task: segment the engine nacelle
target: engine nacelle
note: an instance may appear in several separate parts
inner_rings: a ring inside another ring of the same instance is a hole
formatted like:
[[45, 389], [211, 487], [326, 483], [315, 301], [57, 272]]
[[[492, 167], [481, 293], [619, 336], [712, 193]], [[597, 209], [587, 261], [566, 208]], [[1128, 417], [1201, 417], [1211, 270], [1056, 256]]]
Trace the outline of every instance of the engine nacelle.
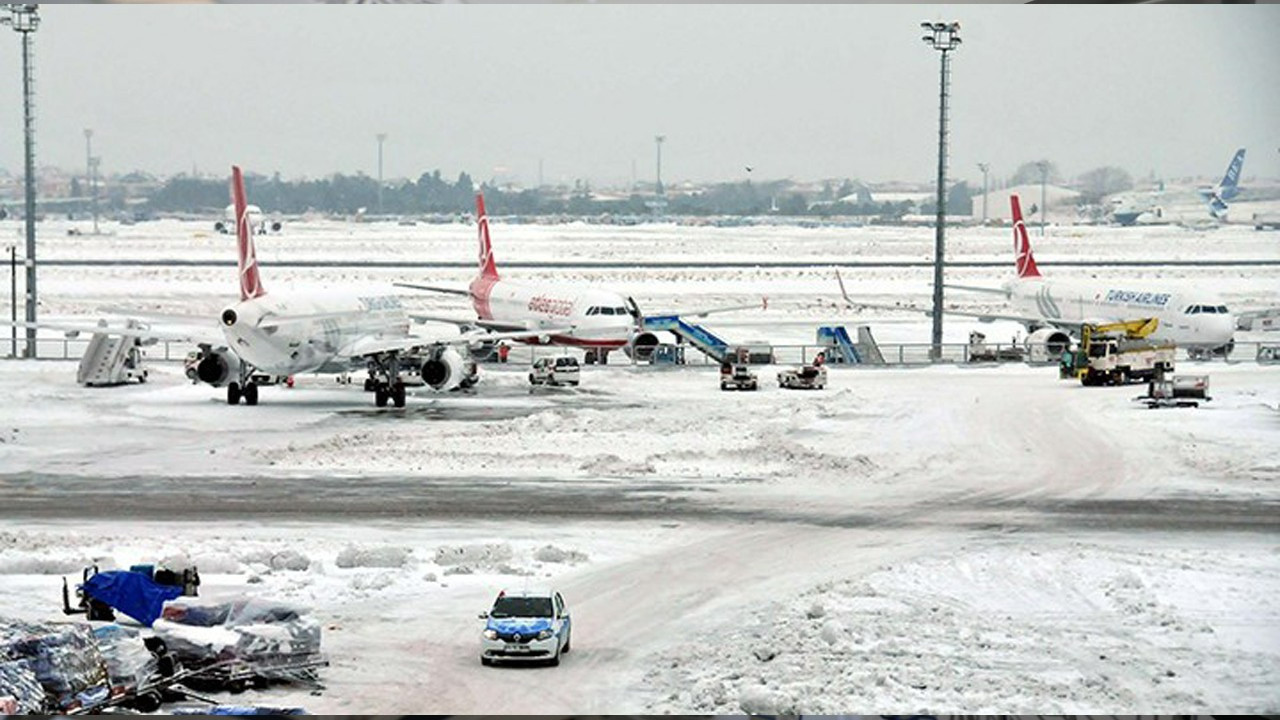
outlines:
[[196, 370], [196, 376], [200, 381], [216, 387], [224, 386], [233, 380], [238, 380], [241, 373], [241, 360], [233, 353], [225, 349], [207, 351], [198, 364]]
[[1044, 362], [1057, 360], [1063, 352], [1071, 347], [1072, 341], [1070, 335], [1064, 331], [1053, 327], [1045, 327], [1034, 331], [1025, 338], [1025, 345], [1027, 352], [1028, 360], [1032, 362]]
[[628, 357], [643, 361], [649, 359], [659, 343], [659, 339], [655, 334], [645, 331], [634, 333], [628, 343], [624, 346], [623, 350]]
[[475, 363], [452, 347], [446, 347], [432, 353], [423, 363], [420, 369], [420, 374], [424, 382], [434, 390], [450, 390], [460, 387], [467, 387], [473, 384], [477, 378]]

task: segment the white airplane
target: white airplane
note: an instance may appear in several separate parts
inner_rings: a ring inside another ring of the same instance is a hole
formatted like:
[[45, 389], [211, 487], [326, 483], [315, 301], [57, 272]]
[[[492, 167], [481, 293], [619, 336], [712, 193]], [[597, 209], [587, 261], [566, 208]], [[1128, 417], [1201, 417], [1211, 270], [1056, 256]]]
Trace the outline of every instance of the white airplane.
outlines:
[[[278, 220], [267, 221], [260, 207], [251, 203], [247, 208], [250, 226], [257, 234], [265, 234], [269, 232], [280, 232], [283, 224]], [[215, 222], [214, 228], [218, 233], [230, 234], [237, 223], [234, 203], [227, 206], [224, 211], [224, 219]]]
[[[1245, 148], [1236, 150], [1222, 180], [1215, 185], [1197, 188], [1196, 195], [1207, 207], [1208, 214], [1190, 212], [1189, 204], [1191, 197], [1189, 192], [1166, 191], [1162, 183], [1160, 188], [1143, 196], [1132, 193], [1124, 193], [1111, 198], [1111, 217], [1117, 224], [1128, 226], [1170, 225], [1174, 224], [1196, 229], [1209, 229], [1228, 221], [1228, 200], [1234, 199], [1240, 193], [1238, 184], [1246, 152]], [[1176, 203], [1176, 207], [1166, 207], [1171, 203]]]
[[[143, 340], [185, 340], [200, 345], [203, 351], [196, 370], [197, 379], [216, 387], [226, 387], [228, 404], [257, 405], [259, 386], [301, 373], [344, 373], [365, 367], [370, 375], [365, 388], [375, 391], [375, 405], [403, 407], [407, 398], [401, 371], [415, 371], [429, 387], [441, 391], [472, 384], [478, 379], [468, 349], [477, 339], [467, 334], [435, 339], [409, 333], [410, 320], [396, 294], [375, 289], [363, 292], [329, 290], [319, 293], [267, 293], [262, 283], [253, 242], [251, 223], [240, 167], [233, 167], [231, 186], [236, 221], [240, 299], [223, 310], [219, 317], [221, 339], [204, 332], [164, 332], [148, 328], [105, 328], [93, 325], [77, 327], [51, 323], [38, 326], [74, 333], [83, 332], [137, 337]], [[531, 334], [526, 330], [501, 337], [522, 338]], [[173, 315], [161, 317], [171, 322], [178, 319]], [[208, 318], [189, 320], [208, 324]], [[486, 333], [484, 339], [499, 337]]]
[[[1007, 314], [944, 310], [945, 313], [973, 317], [985, 322], [1004, 320], [1021, 322], [1028, 330], [1027, 346], [1041, 346], [1054, 355], [1065, 348], [1084, 324], [1106, 324], [1154, 317], [1159, 321], [1151, 339], [1169, 341], [1198, 354], [1230, 352], [1236, 319], [1218, 294], [1201, 287], [1189, 290], [1153, 284], [1147, 280], [1098, 282], [1094, 281], [1054, 280], [1042, 276], [1036, 264], [1023, 220], [1018, 195], [1011, 197], [1016, 275], [998, 288], [946, 285], [955, 289], [1004, 295], [1015, 311]], [[870, 305], [854, 301], [845, 293], [845, 300], [853, 305], [905, 309], [901, 307]], [[904, 308], [931, 314], [931, 309]]]
[[[606, 363], [609, 352], [620, 349], [630, 356], [645, 358], [660, 341], [646, 326], [644, 315], [633, 298], [605, 289], [562, 285], [521, 283], [503, 279], [496, 269], [483, 195], [477, 193], [477, 216], [479, 247], [478, 274], [465, 289], [406, 283], [394, 283], [400, 287], [469, 297], [478, 320], [414, 315], [415, 319], [452, 323], [465, 327], [472, 325], [498, 332], [526, 332], [521, 342], [585, 348], [587, 363]], [[713, 313], [759, 307], [753, 304], [650, 315], [665, 318], [703, 316]], [[557, 327], [572, 326], [572, 331], [547, 332]]]

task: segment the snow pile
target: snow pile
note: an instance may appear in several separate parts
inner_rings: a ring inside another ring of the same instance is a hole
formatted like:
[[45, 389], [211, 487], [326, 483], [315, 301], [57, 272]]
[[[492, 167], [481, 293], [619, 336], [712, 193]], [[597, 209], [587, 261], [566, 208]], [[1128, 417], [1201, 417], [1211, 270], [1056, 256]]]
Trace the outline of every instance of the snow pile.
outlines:
[[335, 563], [339, 568], [399, 568], [405, 566], [409, 561], [411, 551], [407, 548], [387, 545], [363, 547], [354, 545], [348, 545], [336, 556]]
[[533, 558], [541, 562], [576, 564], [580, 562], [586, 562], [588, 558], [586, 553], [572, 549], [566, 550], [553, 545], [546, 545], [535, 551]]
[[266, 548], [257, 548], [240, 555], [240, 561], [246, 564], [261, 565], [273, 570], [298, 571], [304, 571], [311, 567], [312, 561], [308, 556], [296, 550], [288, 548], [278, 550]]
[[61, 555], [51, 556], [36, 552], [6, 551], [0, 550], [0, 575], [52, 575], [79, 574], [83, 569], [93, 563], [82, 556], [74, 555]]
[[1056, 543], [1050, 552], [1031, 551], [1015, 546], [924, 559], [880, 570], [865, 578], [827, 582], [800, 596], [778, 602], [727, 623], [653, 661], [643, 683], [673, 692], [649, 704], [645, 712], [748, 714], [834, 714], [861, 707], [893, 707], [926, 713], [961, 707], [982, 713], [1061, 712], [1108, 713], [1139, 706], [1161, 712], [1220, 709], [1248, 712], [1275, 708], [1280, 698], [1274, 679], [1280, 675], [1280, 645], [1274, 630], [1280, 617], [1280, 568], [1267, 555], [1167, 547], [1117, 548], [1115, 544]]

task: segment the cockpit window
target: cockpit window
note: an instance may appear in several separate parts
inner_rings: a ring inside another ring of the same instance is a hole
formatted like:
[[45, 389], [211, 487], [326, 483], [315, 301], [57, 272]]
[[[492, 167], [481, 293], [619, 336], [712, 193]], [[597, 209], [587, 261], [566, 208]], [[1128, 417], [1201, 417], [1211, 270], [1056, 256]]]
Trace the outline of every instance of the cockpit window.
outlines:
[[1187, 309], [1187, 314], [1191, 315], [1194, 314], [1198, 314], [1200, 311], [1200, 306], [1192, 306]]
[[597, 315], [600, 309], [599, 307], [592, 307], [587, 310], [586, 315], [588, 316]]
[[614, 311], [616, 315], [628, 315], [627, 311], [625, 307], [615, 307]]
[[1217, 306], [1217, 312], [1220, 314], [1228, 314], [1229, 312], [1228, 308], [1224, 305]]
[[614, 308], [610, 307], [600, 307], [600, 314], [607, 315], [614, 315], [615, 313]]

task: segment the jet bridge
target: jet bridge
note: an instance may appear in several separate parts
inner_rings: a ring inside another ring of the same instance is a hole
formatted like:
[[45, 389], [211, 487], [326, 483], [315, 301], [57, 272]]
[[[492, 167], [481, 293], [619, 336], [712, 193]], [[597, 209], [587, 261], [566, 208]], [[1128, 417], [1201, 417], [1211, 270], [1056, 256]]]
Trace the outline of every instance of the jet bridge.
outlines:
[[681, 338], [700, 351], [721, 363], [730, 355], [730, 348], [727, 342], [702, 326], [688, 322], [678, 315], [665, 315], [645, 317], [643, 323], [645, 329], [653, 331], [668, 331]]

